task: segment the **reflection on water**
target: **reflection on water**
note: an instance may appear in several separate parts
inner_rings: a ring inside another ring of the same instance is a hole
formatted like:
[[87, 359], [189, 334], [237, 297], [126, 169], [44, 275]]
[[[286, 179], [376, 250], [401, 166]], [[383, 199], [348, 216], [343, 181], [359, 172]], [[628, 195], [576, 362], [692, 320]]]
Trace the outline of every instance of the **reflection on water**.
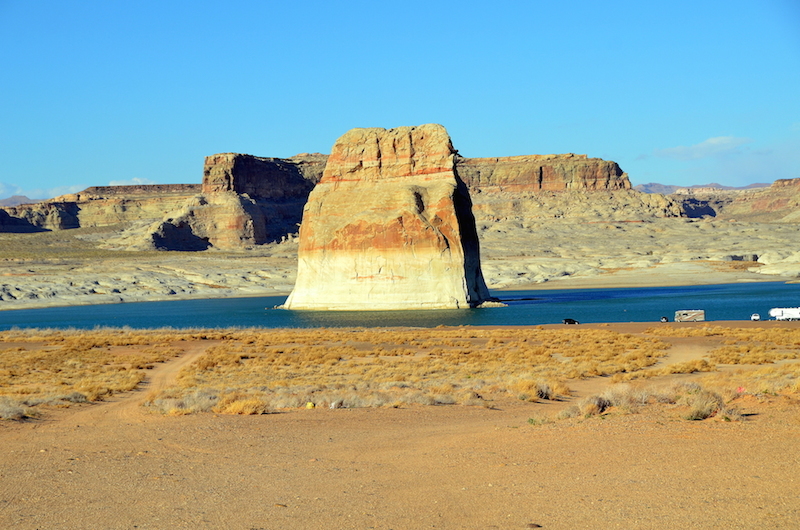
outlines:
[[470, 325], [533, 325], [559, 323], [565, 318], [572, 318], [583, 323], [612, 322], [658, 322], [663, 315], [672, 320], [676, 309], [705, 309], [707, 320], [748, 320], [752, 313], [768, 314], [770, 307], [800, 307], [800, 284], [786, 284], [782, 282], [765, 282], [701, 286], [676, 287], [503, 291], [492, 293], [509, 305], [501, 308], [450, 310], [400, 311], [293, 311], [272, 308], [283, 303], [286, 297], [267, 297], [132, 303], [7, 311], [0, 311], [0, 330], [21, 327], [91, 328], [104, 326], [142, 328], [165, 327], [183, 328], [256, 327], [279, 328], [334, 327], [382, 327], [401, 326], [424, 327]]

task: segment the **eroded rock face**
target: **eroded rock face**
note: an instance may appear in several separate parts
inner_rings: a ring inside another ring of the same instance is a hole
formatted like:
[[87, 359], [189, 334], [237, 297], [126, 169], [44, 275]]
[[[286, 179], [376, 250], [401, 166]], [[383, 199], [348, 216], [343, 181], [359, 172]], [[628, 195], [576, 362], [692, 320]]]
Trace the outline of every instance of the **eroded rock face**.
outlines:
[[334, 145], [322, 178], [310, 195], [304, 211], [300, 233], [298, 274], [295, 288], [284, 306], [289, 309], [363, 310], [388, 309], [463, 308], [479, 305], [490, 297], [481, 272], [478, 241], [467, 188], [454, 171], [455, 152], [445, 128], [438, 124], [415, 127], [353, 129], [341, 137]]
[[197, 195], [187, 199], [176, 209], [163, 215], [161, 219], [151, 221], [147, 223], [136, 223], [116, 237], [107, 238], [100, 246], [111, 249], [195, 251], [201, 251], [212, 247], [224, 250], [238, 250], [251, 246], [265, 243], [267, 236], [267, 221], [263, 212], [254, 199], [231, 192], [219, 192]]
[[253, 199], [231, 192], [220, 192], [197, 196], [174, 215], [162, 221], [157, 230], [152, 231], [154, 246], [159, 249], [170, 250], [204, 250], [210, 246], [226, 250], [233, 250], [266, 242], [265, 216]]
[[739, 192], [733, 196], [733, 200], [728, 204], [722, 207], [719, 216], [723, 219], [732, 219], [755, 222], [773, 222], [796, 223], [800, 222], [800, 178], [795, 179], [778, 179], [769, 187], [755, 190]]
[[710, 187], [696, 187], [679, 189], [669, 197], [679, 203], [685, 216], [696, 218], [707, 217], [730, 221], [782, 223], [800, 223], [800, 178], [796, 179], [780, 179], [766, 187], [736, 188], [730, 189]]
[[260, 157], [245, 154], [229, 153], [222, 153], [209, 156], [205, 158], [202, 189], [203, 193], [230, 191], [256, 198], [278, 200], [283, 199], [300, 198], [304, 200], [321, 176], [327, 159], [327, 155], [317, 154], [302, 154], [287, 159]]
[[612, 190], [631, 189], [631, 184], [627, 176], [615, 162], [570, 153], [554, 155], [532, 155], [490, 158], [458, 158], [455, 163], [459, 175], [471, 190], [499, 188], [503, 191], [554, 191], [577, 190]]
[[0, 231], [17, 232], [24, 232], [46, 230], [61, 230], [79, 227], [78, 214], [79, 209], [75, 203], [53, 203], [41, 202], [39, 203], [7, 207], [3, 208], [4, 213], [2, 217], [7, 221], [0, 221]]

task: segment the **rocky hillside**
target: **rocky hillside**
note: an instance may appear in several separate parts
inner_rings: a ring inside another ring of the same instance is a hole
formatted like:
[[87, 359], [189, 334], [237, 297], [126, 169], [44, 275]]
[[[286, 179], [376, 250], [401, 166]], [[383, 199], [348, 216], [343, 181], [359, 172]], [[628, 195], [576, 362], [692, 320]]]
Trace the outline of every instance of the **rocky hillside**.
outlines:
[[733, 219], [754, 222], [769, 222], [796, 223], [800, 222], [800, 178], [796, 179], [783, 179], [775, 181], [770, 187], [740, 193], [734, 196], [730, 202], [720, 209], [718, 216], [722, 219]]
[[683, 188], [668, 196], [681, 205], [684, 215], [695, 218], [704, 217], [713, 217], [723, 220], [736, 220], [749, 222], [800, 223], [800, 179], [781, 179], [774, 182], [771, 186], [758, 188], [722, 190], [710, 188]]
[[667, 185], [656, 183], [634, 185], [633, 189], [647, 193], [673, 194], [674, 193], [686, 193], [685, 189], [690, 193], [697, 191], [739, 191], [746, 190], [769, 187], [771, 183], [756, 183], [741, 187], [736, 187], [726, 186], [716, 183], [687, 186]]

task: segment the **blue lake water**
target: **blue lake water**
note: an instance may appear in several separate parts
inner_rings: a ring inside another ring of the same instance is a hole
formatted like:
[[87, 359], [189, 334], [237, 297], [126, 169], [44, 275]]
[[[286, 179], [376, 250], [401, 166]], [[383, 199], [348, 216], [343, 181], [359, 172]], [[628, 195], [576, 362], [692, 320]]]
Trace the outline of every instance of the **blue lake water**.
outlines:
[[771, 307], [800, 307], [800, 284], [787, 284], [783, 282], [765, 282], [698, 286], [672, 287], [499, 291], [492, 293], [506, 303], [509, 307], [459, 310], [396, 311], [291, 311], [271, 308], [284, 302], [286, 297], [264, 297], [167, 301], [0, 311], [0, 330], [18, 328], [82, 328], [108, 327], [155, 328], [161, 327], [186, 328], [258, 327], [273, 328], [417, 326], [422, 327], [446, 326], [531, 325], [559, 323], [565, 318], [572, 318], [584, 323], [615, 322], [656, 322], [663, 316], [673, 319], [675, 311], [683, 309], [705, 309], [707, 320], [749, 320], [751, 313], [759, 313], [765, 320]]

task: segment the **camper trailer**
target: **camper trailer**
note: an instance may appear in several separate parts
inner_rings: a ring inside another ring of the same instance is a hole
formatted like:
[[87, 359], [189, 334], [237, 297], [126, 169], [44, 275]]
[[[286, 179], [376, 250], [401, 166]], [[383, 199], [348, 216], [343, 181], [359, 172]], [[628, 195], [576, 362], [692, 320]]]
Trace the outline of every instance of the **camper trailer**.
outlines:
[[705, 310], [680, 310], [675, 312], [674, 322], [692, 322], [705, 321]]
[[796, 307], [794, 308], [771, 308], [768, 315], [776, 320], [800, 320], [800, 307]]

